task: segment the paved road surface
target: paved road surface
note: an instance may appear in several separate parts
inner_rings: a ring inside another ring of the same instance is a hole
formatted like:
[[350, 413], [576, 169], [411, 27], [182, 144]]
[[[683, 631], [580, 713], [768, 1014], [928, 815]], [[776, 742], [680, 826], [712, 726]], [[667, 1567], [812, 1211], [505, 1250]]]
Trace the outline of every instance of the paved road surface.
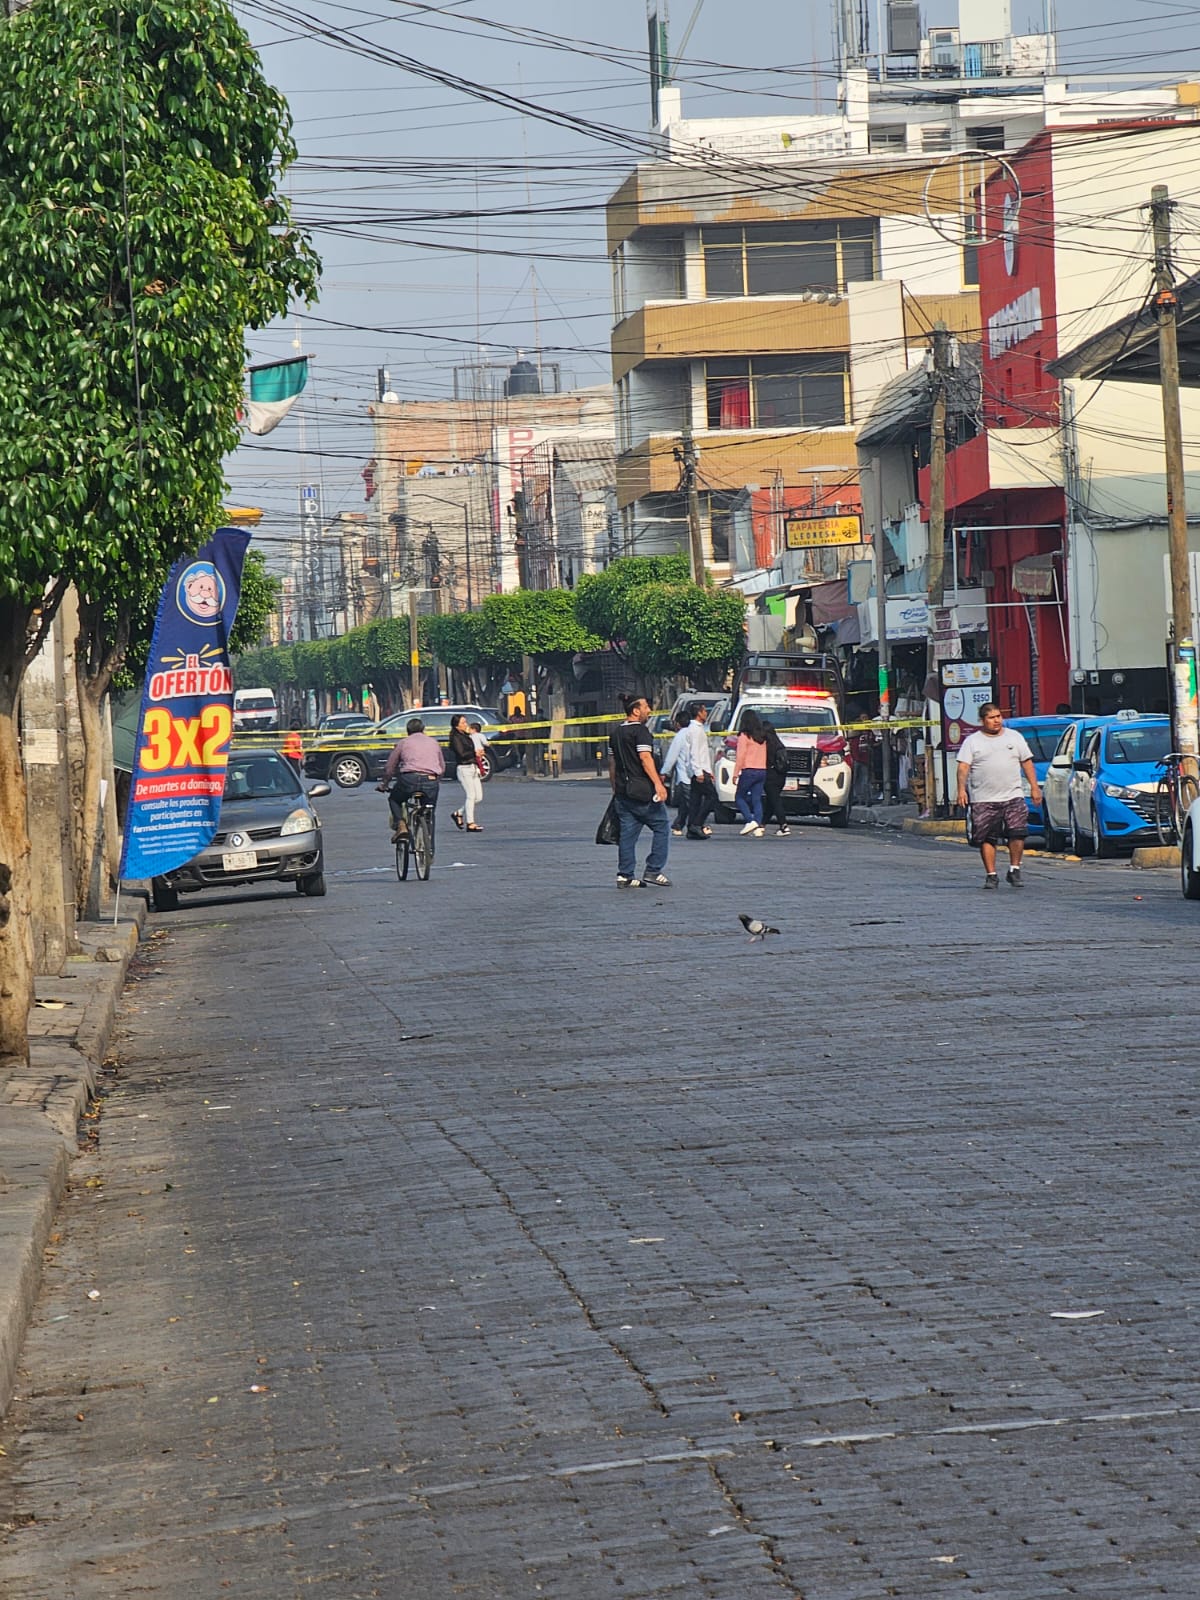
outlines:
[[[17, 1600], [364, 1598], [795, 1600], [1196, 1596], [1200, 1459], [1195, 1218], [1196, 963], [1200, 910], [1180, 900], [1173, 876], [1031, 862], [1026, 893], [985, 893], [966, 850], [806, 826], [789, 838], [674, 846], [671, 891], [617, 893], [614, 854], [589, 843], [603, 798], [597, 785], [499, 781], [488, 788], [479, 839], [443, 829], [433, 882], [396, 884], [375, 794], [360, 790], [325, 801], [331, 879], [326, 901], [274, 894], [188, 902], [136, 969], [97, 1152], [80, 1161], [4, 1441], [0, 1592]], [[735, 920], [742, 909], [780, 923], [781, 939], [751, 947]]]

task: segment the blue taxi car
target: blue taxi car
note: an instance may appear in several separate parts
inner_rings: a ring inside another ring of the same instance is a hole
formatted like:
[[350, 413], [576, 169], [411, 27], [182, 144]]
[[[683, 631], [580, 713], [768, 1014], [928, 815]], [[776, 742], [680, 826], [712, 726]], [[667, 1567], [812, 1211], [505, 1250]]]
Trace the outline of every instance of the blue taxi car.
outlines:
[[[1065, 732], [1075, 719], [1065, 714], [1006, 717], [1004, 725], [1021, 733], [1031, 750], [1039, 785], [1044, 786], [1048, 767]], [[1044, 834], [1045, 825], [1042, 805], [1036, 805], [1027, 797], [1030, 833]]]
[[1140, 844], [1157, 842], [1156, 815], [1156, 794], [1164, 757], [1173, 748], [1169, 717], [1122, 712], [1103, 726], [1092, 731], [1071, 774], [1070, 789], [1076, 840], [1082, 853], [1107, 857]]

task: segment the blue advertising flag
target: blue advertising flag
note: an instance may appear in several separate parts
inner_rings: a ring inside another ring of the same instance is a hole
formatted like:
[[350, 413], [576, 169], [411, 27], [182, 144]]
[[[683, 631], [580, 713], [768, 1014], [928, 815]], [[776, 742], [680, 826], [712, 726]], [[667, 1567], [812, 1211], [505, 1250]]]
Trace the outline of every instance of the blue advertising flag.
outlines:
[[182, 866], [210, 843], [216, 832], [231, 741], [233, 688], [228, 643], [238, 604], [243, 563], [251, 535], [245, 528], [219, 528], [195, 556], [181, 558], [172, 569], [160, 599], [143, 690], [119, 877], [126, 879], [152, 878]]

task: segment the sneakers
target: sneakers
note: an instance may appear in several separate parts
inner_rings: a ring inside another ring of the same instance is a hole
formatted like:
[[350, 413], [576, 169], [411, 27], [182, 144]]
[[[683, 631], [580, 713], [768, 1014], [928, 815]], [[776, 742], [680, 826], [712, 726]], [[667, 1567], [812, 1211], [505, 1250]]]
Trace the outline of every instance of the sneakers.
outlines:
[[711, 830], [697, 831], [689, 830], [685, 836], [690, 840], [697, 840], [702, 841], [711, 837]]
[[741, 828], [740, 833], [744, 836], [754, 833], [758, 825], [754, 822], [750, 821]]
[[1013, 889], [1021, 889], [1024, 887], [1022, 878], [1021, 869], [1018, 867], [1010, 867], [1006, 874], [1006, 881]]
[[765, 834], [765, 828], [759, 824], [754, 831], [754, 836], [757, 838], [762, 838]]
[[998, 888], [999, 879], [997, 873], [991, 873], [986, 875], [983, 887], [986, 890], [994, 890]]
[[673, 837], [683, 837], [684, 830], [676, 827], [672, 827], [671, 832]]
[[616, 882], [618, 888], [626, 889], [631, 888], [639, 888], [643, 887], [643, 880], [635, 876], [627, 876], [618, 874]]
[[661, 873], [652, 873], [648, 872], [643, 875], [641, 882], [643, 886], [664, 887], [671, 886], [671, 880], [665, 875]]
[[780, 827], [776, 831], [776, 836], [781, 837], [790, 836], [791, 830], [789, 826], [785, 825]]

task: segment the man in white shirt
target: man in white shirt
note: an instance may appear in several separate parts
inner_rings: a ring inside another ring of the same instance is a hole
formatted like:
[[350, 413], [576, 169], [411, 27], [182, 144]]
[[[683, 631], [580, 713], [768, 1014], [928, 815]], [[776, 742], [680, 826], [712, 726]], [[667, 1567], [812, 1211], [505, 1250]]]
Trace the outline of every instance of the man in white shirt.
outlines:
[[690, 722], [690, 711], [684, 710], [676, 719], [677, 728], [660, 769], [664, 779], [673, 773], [676, 792], [677, 815], [672, 827], [672, 834], [677, 837], [682, 836], [687, 823], [690, 807], [690, 788], [692, 771], [688, 733]]
[[985, 869], [985, 889], [997, 889], [996, 850], [998, 841], [1007, 840], [1010, 863], [1005, 879], [1013, 888], [1022, 889], [1021, 862], [1028, 829], [1028, 809], [1021, 775], [1028, 781], [1031, 801], [1038, 806], [1042, 797], [1031, 750], [1019, 731], [1005, 729], [1000, 706], [989, 702], [980, 708], [980, 730], [969, 735], [957, 753], [957, 804], [969, 808], [968, 841], [978, 846]]
[[709, 712], [708, 704], [699, 702], [690, 708], [690, 719], [682, 730], [687, 737], [691, 776], [691, 800], [687, 831], [688, 839], [708, 839], [712, 831], [706, 825], [707, 818], [715, 810], [717, 801], [713, 765], [706, 728]]

